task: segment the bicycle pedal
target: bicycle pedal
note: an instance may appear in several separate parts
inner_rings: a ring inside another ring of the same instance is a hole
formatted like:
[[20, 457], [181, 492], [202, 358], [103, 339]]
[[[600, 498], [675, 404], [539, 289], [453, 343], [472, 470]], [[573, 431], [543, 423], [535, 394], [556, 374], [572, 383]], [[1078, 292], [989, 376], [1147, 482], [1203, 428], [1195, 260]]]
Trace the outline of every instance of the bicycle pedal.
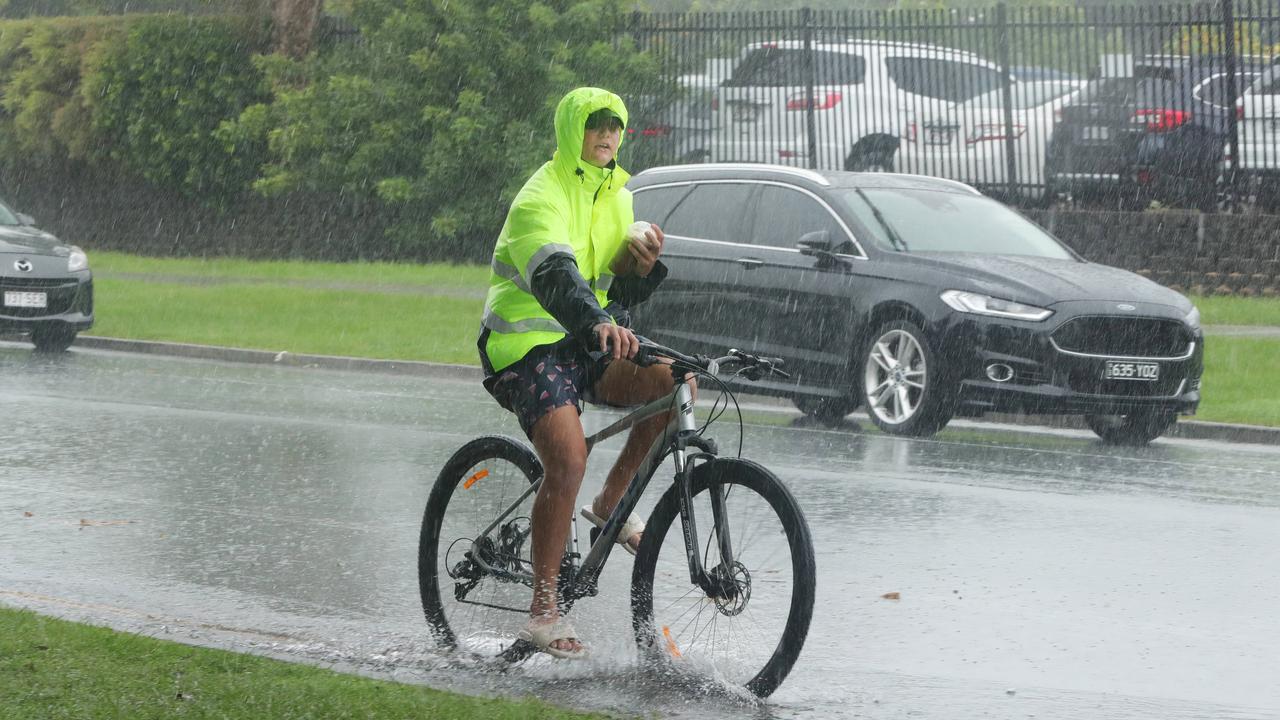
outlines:
[[595, 544], [597, 539], [601, 533], [601, 529], [593, 526], [589, 532], [589, 547], [593, 547]]

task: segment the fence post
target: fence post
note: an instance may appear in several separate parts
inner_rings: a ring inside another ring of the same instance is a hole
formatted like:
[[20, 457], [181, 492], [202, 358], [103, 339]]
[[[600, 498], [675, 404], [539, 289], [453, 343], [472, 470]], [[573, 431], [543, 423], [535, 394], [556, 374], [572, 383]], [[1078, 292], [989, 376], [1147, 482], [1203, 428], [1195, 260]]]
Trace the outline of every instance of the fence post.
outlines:
[[1221, 0], [1221, 16], [1224, 27], [1224, 61], [1227, 78], [1227, 96], [1230, 101], [1227, 116], [1228, 142], [1230, 156], [1226, 170], [1226, 182], [1230, 205], [1234, 208], [1236, 201], [1237, 169], [1239, 165], [1239, 129], [1235, 103], [1241, 91], [1237, 84], [1237, 75], [1238, 69], [1233, 0]]
[[806, 84], [806, 126], [808, 167], [812, 169], [817, 169], [817, 153], [814, 84], [815, 86], [813, 38], [813, 23], [812, 10], [808, 7], [804, 7], [801, 12], [804, 54], [803, 64]]
[[1008, 9], [1005, 1], [997, 4], [997, 43], [998, 61], [1001, 72], [1002, 98], [1004, 130], [1007, 191], [1012, 202], [1017, 188], [1017, 139], [1014, 135], [1012, 88], [1010, 69], [1010, 44], [1008, 14]]

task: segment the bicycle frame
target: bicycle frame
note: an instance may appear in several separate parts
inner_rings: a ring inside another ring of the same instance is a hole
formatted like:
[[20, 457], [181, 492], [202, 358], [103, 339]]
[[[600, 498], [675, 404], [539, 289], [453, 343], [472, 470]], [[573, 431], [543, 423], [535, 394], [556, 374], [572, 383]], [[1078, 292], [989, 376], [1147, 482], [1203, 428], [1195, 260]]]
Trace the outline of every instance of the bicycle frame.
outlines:
[[[683, 370], [672, 370], [675, 384], [672, 392], [637, 409], [586, 439], [588, 452], [597, 444], [626, 430], [645, 420], [675, 409], [664, 431], [649, 449], [618, 504], [605, 523], [587, 555], [570, 578], [562, 578], [561, 594], [563, 611], [577, 599], [596, 594], [598, 579], [626, 519], [630, 516], [664, 456], [671, 451], [675, 467], [675, 481], [680, 488], [680, 509], [691, 581], [707, 592], [723, 596], [727, 589], [705, 571], [698, 550], [698, 536], [693, 515], [687, 446], [699, 447], [707, 455], [707, 444], [696, 436], [697, 425], [693, 412], [694, 398]], [[711, 495], [713, 518], [719, 530], [719, 547], [723, 564], [733, 563], [730, 539], [724, 519], [724, 497], [717, 488]], [[488, 526], [475, 541], [487, 537], [532, 494], [538, 492], [543, 481], [540, 477]], [[532, 574], [485, 567], [492, 574], [532, 585]], [[574, 549], [577, 545], [576, 531], [569, 542]]]

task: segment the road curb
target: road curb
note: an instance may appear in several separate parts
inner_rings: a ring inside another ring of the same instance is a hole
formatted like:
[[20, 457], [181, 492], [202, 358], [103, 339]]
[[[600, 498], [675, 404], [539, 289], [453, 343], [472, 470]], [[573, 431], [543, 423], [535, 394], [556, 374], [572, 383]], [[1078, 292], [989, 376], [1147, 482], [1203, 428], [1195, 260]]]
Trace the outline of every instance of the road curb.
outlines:
[[[136, 340], [80, 335], [75, 342], [76, 347], [179, 357], [293, 367], [375, 372], [479, 381], [482, 375], [478, 366], [403, 360], [384, 360], [337, 356], [298, 354], [285, 351], [253, 350], [208, 345]], [[1181, 420], [1173, 427], [1166, 437], [1214, 440], [1255, 444], [1280, 445], [1280, 428], [1189, 420]], [[1073, 416], [1032, 416], [1005, 414], [990, 414], [975, 422], [987, 422], [1009, 426], [1030, 425], [1059, 429], [1087, 429], [1081, 420]], [[791, 408], [791, 404], [778, 398], [752, 397], [753, 401], [765, 403], [761, 410], [775, 404], [778, 409]]]

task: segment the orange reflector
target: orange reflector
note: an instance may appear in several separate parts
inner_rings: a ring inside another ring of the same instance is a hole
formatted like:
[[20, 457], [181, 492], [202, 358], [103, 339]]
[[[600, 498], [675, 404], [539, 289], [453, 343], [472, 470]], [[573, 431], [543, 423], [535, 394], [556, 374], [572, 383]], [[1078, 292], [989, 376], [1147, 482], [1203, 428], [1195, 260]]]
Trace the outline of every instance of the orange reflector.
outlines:
[[482, 469], [463, 482], [464, 489], [469, 489], [478, 481], [488, 476], [489, 472], [487, 469]]
[[663, 626], [663, 634], [666, 640], [668, 652], [673, 656], [678, 658], [682, 656], [674, 640], [671, 635], [670, 628], [667, 626]]

